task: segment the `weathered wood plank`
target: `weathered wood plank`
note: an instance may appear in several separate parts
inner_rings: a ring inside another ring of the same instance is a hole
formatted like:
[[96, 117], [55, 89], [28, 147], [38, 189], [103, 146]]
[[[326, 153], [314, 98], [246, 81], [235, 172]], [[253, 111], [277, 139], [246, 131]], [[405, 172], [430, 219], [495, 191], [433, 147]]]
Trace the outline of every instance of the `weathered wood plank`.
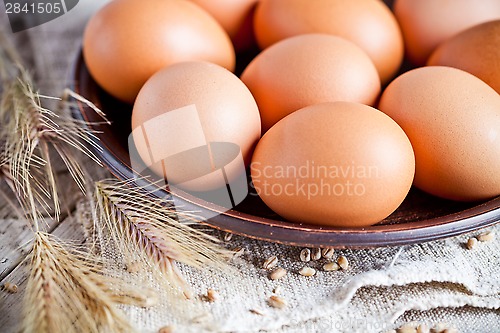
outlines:
[[[29, 248], [33, 233], [30, 229], [26, 221], [16, 219], [0, 220], [0, 280], [4, 279], [25, 257]], [[58, 223], [50, 218], [45, 220], [44, 230], [52, 230]]]

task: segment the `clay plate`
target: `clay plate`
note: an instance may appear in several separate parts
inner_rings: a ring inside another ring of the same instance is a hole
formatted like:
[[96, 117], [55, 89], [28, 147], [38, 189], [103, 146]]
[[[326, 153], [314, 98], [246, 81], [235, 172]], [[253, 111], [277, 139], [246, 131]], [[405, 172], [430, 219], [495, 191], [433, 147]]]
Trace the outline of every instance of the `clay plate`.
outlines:
[[[213, 215], [213, 211], [222, 213], [203, 222], [211, 227], [241, 235], [262, 240], [300, 246], [315, 247], [354, 248], [367, 248], [411, 244], [446, 238], [493, 225], [500, 221], [500, 196], [486, 202], [474, 203], [464, 203], [445, 200], [432, 196], [413, 188], [404, 202], [393, 214], [375, 226], [363, 228], [332, 228], [287, 222], [269, 209], [256, 194], [251, 192], [244, 201], [233, 209], [225, 212], [221, 207], [183, 193], [176, 195], [177, 200], [182, 201], [184, 209], [197, 211], [202, 216]], [[93, 102], [106, 113], [113, 125], [91, 125], [93, 129], [101, 132], [97, 135], [102, 150], [96, 152], [113, 175], [122, 180], [130, 179], [134, 176], [127, 146], [127, 138], [131, 131], [130, 124], [131, 106], [120, 102], [106, 94], [93, 80], [89, 74], [80, 54], [75, 62], [72, 75], [72, 85], [75, 91]], [[91, 122], [103, 121], [88, 107], [80, 103], [73, 111], [74, 117]], [[167, 197], [171, 194], [142, 179], [138, 185], [146, 187], [154, 196]]]

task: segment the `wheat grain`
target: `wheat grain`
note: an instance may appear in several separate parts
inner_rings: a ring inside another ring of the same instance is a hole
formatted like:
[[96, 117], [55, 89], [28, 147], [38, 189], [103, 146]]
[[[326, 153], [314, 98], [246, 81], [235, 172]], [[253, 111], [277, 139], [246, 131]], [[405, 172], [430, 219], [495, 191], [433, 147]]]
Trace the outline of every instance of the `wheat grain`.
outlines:
[[489, 231], [480, 234], [476, 237], [478, 241], [482, 242], [486, 242], [494, 240], [495, 236], [495, 234], [493, 231]]
[[429, 327], [425, 324], [419, 324], [416, 329], [417, 333], [430, 333], [430, 331]]
[[268, 300], [268, 302], [270, 306], [275, 308], [282, 309], [286, 307], [287, 305], [287, 303], [283, 298], [276, 295], [272, 295]]
[[231, 240], [233, 236], [233, 234], [228, 232], [224, 233], [223, 240], [226, 242], [232, 241]]
[[340, 269], [340, 268], [339, 264], [335, 262], [331, 262], [323, 265], [323, 270], [326, 271], [336, 271]]
[[335, 252], [333, 248], [326, 248], [322, 249], [322, 257], [326, 259], [331, 259], [333, 256]]
[[472, 237], [468, 239], [466, 245], [467, 249], [471, 250], [475, 248], [477, 246], [478, 242], [477, 238], [473, 237]]
[[321, 259], [322, 255], [321, 249], [319, 248], [314, 248], [311, 252], [311, 260], [316, 261]]
[[8, 292], [11, 293], [17, 293], [18, 291], [18, 286], [16, 284], [9, 282], [5, 282], [3, 285], [3, 289]]
[[347, 270], [349, 266], [349, 263], [346, 257], [344, 256], [339, 256], [337, 260], [338, 265], [344, 270]]
[[170, 325], [169, 326], [165, 326], [159, 329], [158, 332], [159, 333], [174, 333], [175, 331], [174, 327]]
[[283, 278], [287, 273], [287, 272], [284, 268], [278, 267], [270, 273], [269, 278], [272, 280], [277, 280]]
[[273, 268], [278, 264], [278, 260], [277, 256], [272, 256], [268, 258], [263, 262], [262, 268], [265, 269], [269, 269]]
[[301, 250], [300, 255], [300, 260], [303, 262], [309, 262], [311, 259], [311, 253], [310, 249], [306, 248], [305, 248]]
[[218, 292], [213, 289], [209, 288], [207, 291], [206, 298], [208, 301], [209, 302], [214, 302], [218, 300], [219, 298], [220, 297]]
[[265, 316], [266, 314], [262, 311], [258, 309], [250, 309], [249, 311], [254, 314], [261, 316]]
[[310, 277], [315, 275], [316, 274], [316, 270], [313, 268], [305, 266], [306, 267], [302, 267], [299, 271], [299, 274], [306, 277]]

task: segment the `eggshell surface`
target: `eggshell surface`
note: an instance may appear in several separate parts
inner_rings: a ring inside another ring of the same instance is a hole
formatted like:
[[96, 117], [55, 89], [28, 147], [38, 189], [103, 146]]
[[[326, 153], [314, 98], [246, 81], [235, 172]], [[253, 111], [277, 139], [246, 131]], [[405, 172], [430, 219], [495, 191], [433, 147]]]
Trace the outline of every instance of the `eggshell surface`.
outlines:
[[91, 18], [86, 27], [83, 40], [83, 56], [90, 73], [99, 85], [116, 98], [130, 103], [134, 101], [140, 89], [150, 76], [164, 67], [181, 61], [200, 60], [216, 63], [230, 70], [235, 68], [235, 54], [229, 36], [215, 19], [196, 5], [188, 1], [170, 0], [150, 0], [146, 1], [128, 0], [114, 0], [101, 9]]
[[307, 34], [293, 37], [280, 41], [260, 53], [247, 67], [240, 78], [248, 87], [257, 101], [261, 115], [263, 133], [278, 121], [292, 112], [307, 106], [324, 102], [345, 101], [356, 102], [369, 105], [375, 103], [380, 91], [380, 80], [375, 67], [366, 53], [354, 44], [342, 38], [325, 34]]
[[277, 213], [291, 221], [311, 224], [342, 227], [361, 227], [375, 224], [389, 215], [401, 204], [410, 189], [414, 174], [414, 157], [411, 145], [403, 130], [389, 117], [376, 109], [365, 105], [347, 102], [335, 102], [318, 104], [301, 109], [282, 119], [265, 134], [258, 144], [252, 159], [251, 172], [254, 187], [264, 202]]
[[484, 23], [473, 27], [457, 35], [443, 43], [434, 51], [428, 61], [428, 65], [444, 66], [448, 66], [464, 70], [478, 77], [500, 93], [500, 20], [497, 20]]
[[471, 27], [489, 21], [500, 19], [500, 1], [494, 0], [396, 0], [394, 4], [394, 12], [403, 33], [407, 55], [410, 60], [417, 65], [424, 65], [434, 49], [447, 40], [457, 34]]
[[449, 67], [431, 66], [412, 70], [395, 79], [385, 90], [380, 100], [379, 109], [395, 120], [404, 130], [412, 143], [416, 160], [416, 171], [414, 184], [421, 189], [437, 196], [449, 199], [465, 201], [481, 200], [500, 195], [500, 95], [478, 78], [464, 71]]
[[257, 7], [254, 20], [257, 41], [261, 48], [265, 48], [283, 39], [300, 34], [313, 33], [325, 33], [335, 35], [347, 39], [360, 47], [367, 53], [374, 63], [380, 75], [382, 82], [386, 82], [393, 77], [399, 68], [403, 58], [404, 44], [399, 26], [394, 16], [390, 10], [382, 1], [374, 0], [283, 0], [261, 0]]
[[[165, 174], [164, 165], [158, 162], [165, 158], [180, 156], [177, 160], [170, 160], [172, 167], [179, 171], [175, 180], [176, 183], [184, 183], [231, 163], [241, 150], [242, 167], [238, 170], [226, 170], [227, 174], [245, 173], [244, 163], [249, 164], [254, 147], [260, 137], [260, 119], [256, 103], [246, 86], [232, 73], [217, 65], [204, 62], [185, 62], [170, 66], [154, 74], [146, 83], [141, 90], [134, 105], [132, 117], [132, 125], [134, 140], [140, 157], [161, 177]], [[191, 190], [203, 191], [214, 189], [213, 180], [208, 177], [201, 182], [188, 184]], [[214, 151], [220, 143], [228, 143], [214, 155]], [[166, 167], [167, 178], [171, 179]]]
[[236, 49], [246, 49], [250, 47], [254, 41], [252, 20], [253, 22], [253, 11], [255, 6], [258, 2], [258, 0], [190, 0], [198, 5], [212, 15], [221, 25], [226, 31], [231, 38]]

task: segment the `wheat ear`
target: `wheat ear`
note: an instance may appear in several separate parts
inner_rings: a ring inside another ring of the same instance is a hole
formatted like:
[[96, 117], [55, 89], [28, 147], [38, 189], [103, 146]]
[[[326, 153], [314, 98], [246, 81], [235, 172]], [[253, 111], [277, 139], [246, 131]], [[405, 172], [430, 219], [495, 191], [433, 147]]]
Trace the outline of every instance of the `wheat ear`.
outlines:
[[[6, 171], [3, 178], [10, 177], [10, 186], [19, 198], [20, 202], [24, 203], [28, 198], [33, 198], [38, 207], [48, 213], [53, 207], [56, 220], [60, 215], [59, 199], [57, 188], [57, 178], [53, 165], [54, 151], [61, 160], [81, 191], [85, 191], [85, 172], [78, 156], [85, 156], [99, 165], [102, 164], [91, 149], [100, 150], [95, 131], [91, 130], [89, 124], [71, 117], [69, 110], [74, 104], [67, 101], [69, 96], [92, 107], [107, 122], [102, 112], [94, 105], [81, 96], [67, 89], [63, 92], [64, 99], [42, 95], [36, 90], [33, 78], [20, 62], [20, 58], [6, 36], [0, 32], [0, 41], [4, 47], [0, 51], [0, 76], [2, 80], [0, 108], [0, 167]], [[54, 111], [43, 106], [45, 100], [56, 100], [61, 102], [58, 109]], [[35, 220], [37, 216], [31, 216], [31, 220]]]
[[130, 332], [134, 330], [118, 308], [116, 304], [131, 304], [145, 307], [153, 305], [155, 300], [151, 293], [138, 288], [132, 289], [128, 287], [124, 288], [123, 283], [117, 279], [105, 275], [101, 265], [93, 260], [86, 254], [73, 248], [70, 252], [60, 240], [49, 234], [42, 232], [36, 232], [32, 250], [28, 258], [30, 266], [30, 273], [26, 289], [23, 328], [23, 332], [35, 332], [46, 333], [62, 332], [66, 333], [75, 332]]
[[[67, 109], [55, 111], [43, 107], [42, 100], [60, 100], [37, 93], [31, 74], [22, 66], [20, 58], [6, 36], [0, 30], [0, 178], [14, 194], [13, 200], [6, 200], [12, 206], [17, 199], [19, 214], [27, 220], [34, 233], [33, 246], [28, 256], [29, 274], [26, 288], [22, 326], [24, 332], [58, 333], [85, 332], [129, 332], [133, 329], [118, 309], [118, 304], [131, 304], [141, 306], [151, 306], [155, 300], [150, 292], [129, 287], [103, 270], [103, 265], [73, 244], [66, 244], [40, 229], [42, 211], [50, 215], [50, 209], [55, 208], [54, 218], [59, 219], [59, 197], [56, 184], [56, 173], [53, 166], [54, 152], [58, 155], [79, 187], [84, 190], [85, 171], [81, 167], [78, 156], [82, 154], [100, 164], [97, 158], [86, 145], [92, 145], [98, 150], [96, 137], [85, 123], [72, 119]], [[5, 186], [0, 189], [2, 198], [13, 197], [3, 191]], [[63, 102], [62, 107], [68, 106]]]
[[222, 269], [230, 269], [227, 263], [230, 252], [219, 245], [217, 239], [191, 226], [199, 224], [200, 219], [193, 214], [173, 209], [171, 201], [151, 196], [143, 188], [137, 187], [133, 181], [123, 182], [112, 180], [96, 182], [95, 198], [98, 217], [104, 228], [108, 231], [110, 238], [127, 260], [136, 260], [138, 254], [144, 264], [156, 270], [173, 285], [181, 288], [185, 294], [189, 296], [189, 289], [176, 266], [176, 261], [195, 267], [216, 267]]

